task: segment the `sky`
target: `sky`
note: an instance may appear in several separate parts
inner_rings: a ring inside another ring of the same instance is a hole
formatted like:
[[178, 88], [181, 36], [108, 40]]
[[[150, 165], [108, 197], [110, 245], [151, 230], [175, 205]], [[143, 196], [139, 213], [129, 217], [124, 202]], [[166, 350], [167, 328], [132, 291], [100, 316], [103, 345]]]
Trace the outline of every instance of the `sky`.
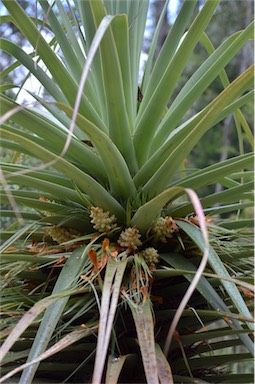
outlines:
[[176, 15], [178, 7], [179, 0], [170, 0], [169, 4], [170, 16], [170, 22], [173, 23], [176, 17]]

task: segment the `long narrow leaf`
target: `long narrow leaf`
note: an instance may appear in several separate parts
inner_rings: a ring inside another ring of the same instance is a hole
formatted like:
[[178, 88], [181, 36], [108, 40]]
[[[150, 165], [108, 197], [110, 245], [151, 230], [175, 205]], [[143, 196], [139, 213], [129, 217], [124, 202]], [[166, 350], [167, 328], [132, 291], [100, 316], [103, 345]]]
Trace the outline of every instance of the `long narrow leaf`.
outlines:
[[[54, 148], [59, 155], [62, 151], [66, 142], [67, 134], [60, 126], [58, 126], [51, 121], [26, 108], [22, 108], [12, 115], [12, 120], [38, 136], [43, 138], [46, 142], [47, 148], [52, 149]], [[103, 177], [105, 180], [104, 169], [100, 160], [91, 149], [78, 140], [73, 139], [69, 144], [67, 155], [70, 155], [72, 159], [79, 161], [88, 165], [87, 168], [87, 172], [94, 175], [98, 175], [99, 178]], [[15, 109], [18, 105], [13, 101], [1, 95], [0, 98], [2, 114]], [[22, 135], [22, 132], [18, 133]]]
[[[251, 317], [250, 311], [248, 309], [239, 291], [234, 284], [224, 280], [223, 279], [222, 284], [228, 293], [232, 301], [241, 314], [249, 318]], [[198, 228], [193, 224], [182, 221], [177, 221], [178, 225], [194, 240], [202, 251], [204, 247], [202, 237], [200, 232]], [[211, 246], [208, 260], [212, 269], [218, 274], [223, 276], [230, 277], [224, 265], [219, 257], [215, 251]], [[253, 327], [248, 321], [247, 325], [252, 331]]]
[[151, 311], [150, 303], [147, 299], [146, 302], [141, 305], [135, 305], [131, 300], [127, 300], [131, 310], [135, 324], [142, 356], [147, 382], [149, 384], [159, 384], [158, 371], [156, 355], [154, 337], [154, 332], [153, 319]]
[[[202, 276], [197, 284], [196, 288], [200, 293], [215, 310], [218, 315], [223, 318], [230, 317], [235, 330], [236, 329], [241, 330], [243, 329], [240, 323], [236, 320], [235, 315], [233, 318], [226, 305], [214, 288], [206, 278]], [[177, 258], [175, 255], [165, 254], [160, 255], [167, 263], [171, 265], [175, 268], [184, 268], [191, 271], [196, 272], [196, 268], [191, 262], [180, 255], [179, 254]], [[253, 353], [253, 344], [249, 336], [241, 333], [237, 335], [251, 353]], [[188, 273], [184, 273], [184, 276], [190, 281], [192, 281], [192, 276]], [[236, 317], [244, 320], [243, 314], [241, 314]], [[209, 259], [210, 257], [211, 248], [209, 251]], [[180, 221], [177, 221], [179, 226]], [[253, 321], [251, 318], [251, 324]]]
[[115, 315], [119, 296], [120, 288], [122, 281], [123, 276], [127, 263], [127, 259], [117, 260], [110, 258], [107, 264], [106, 272], [104, 280], [100, 312], [99, 329], [97, 346], [93, 377], [92, 382], [93, 384], [97, 384], [101, 382], [106, 356]]
[[[252, 194], [246, 196], [245, 192], [252, 192], [253, 182], [251, 181], [225, 190], [221, 192], [215, 193], [200, 199], [202, 204], [204, 208], [211, 207], [215, 204], [220, 203], [220, 204], [225, 203], [233, 203], [238, 201], [243, 198], [252, 199]], [[182, 207], [177, 208], [172, 210], [171, 214], [180, 216], [184, 216], [193, 211], [191, 204], [187, 204]]]
[[[209, 166], [197, 171], [193, 173], [189, 176], [183, 178], [171, 184], [173, 186], [177, 184], [184, 187], [195, 188], [197, 189], [206, 184], [207, 185], [219, 181], [222, 177], [230, 175], [232, 172], [236, 172], [239, 170], [250, 168], [253, 166], [254, 157], [253, 153], [248, 153], [243, 155], [237, 156], [233, 158], [228, 159], [220, 163]], [[242, 174], [243, 178], [245, 174]]]
[[[121, 65], [118, 55], [118, 51], [115, 44], [112, 29], [109, 29], [105, 34], [100, 46], [101, 58], [101, 63], [103, 70], [108, 116], [109, 135], [120, 151], [128, 164], [131, 174], [137, 170], [135, 154], [131, 137], [131, 131], [129, 123], [128, 112], [131, 106], [127, 110], [126, 103], [123, 86], [123, 79], [130, 76], [129, 67], [125, 67], [127, 72], [125, 77], [123, 72], [125, 69], [123, 65]], [[106, 17], [102, 0], [96, 2], [92, 1], [90, 3], [92, 12], [98, 26], [103, 17]], [[124, 46], [128, 44], [127, 23], [127, 17], [124, 15], [115, 17], [119, 19], [118, 27], [126, 30], [126, 33], [121, 35], [126, 38], [123, 42]]]
[[67, 161], [60, 157], [46, 150], [32, 142], [26, 139], [21, 136], [16, 135], [10, 132], [5, 131], [1, 128], [2, 135], [11, 139], [17, 140], [18, 142], [22, 142], [25, 148], [29, 149], [35, 156], [41, 159], [46, 162], [53, 162], [55, 168], [60, 171], [64, 174], [70, 177], [84, 192], [88, 193], [88, 195], [93, 196], [93, 204], [101, 207], [107, 211], [108, 210], [120, 217], [124, 218], [124, 213], [123, 209], [117, 201], [96, 181], [90, 176], [86, 174], [76, 167]]
[[[183, 140], [187, 136], [188, 132], [191, 132], [199, 121], [201, 120], [205, 111], [202, 111], [184, 123], [175, 130], [169, 137], [165, 144], [159, 149], [151, 157], [137, 173], [134, 178], [136, 185], [140, 187], [146, 183], [149, 179], [164, 163], [171, 154], [179, 140]], [[253, 99], [253, 92], [251, 91], [246, 94], [233, 102], [228, 104], [228, 106], [222, 110], [207, 129], [209, 129], [217, 124], [238, 108], [246, 104]], [[174, 140], [177, 139], [177, 142]]]
[[160, 347], [157, 343], [155, 347], [156, 352], [157, 362], [159, 378], [161, 384], [174, 384], [173, 378], [170, 366], [169, 365], [167, 360]]
[[127, 357], [128, 356], [124, 355], [117, 358], [113, 356], [109, 356], [107, 365], [107, 369], [105, 383], [108, 384], [117, 384], [119, 379], [119, 375], [120, 375], [122, 369]]
[[[121, 196], [127, 198], [136, 195], [136, 190], [128, 168], [126, 163], [118, 149], [115, 145], [105, 133], [100, 131], [98, 128], [85, 118], [78, 114], [76, 118], [76, 124], [83, 130], [84, 130], [91, 140], [98, 152], [102, 160], [105, 165], [106, 172], [108, 173], [108, 178], [111, 189], [113, 193], [116, 197]], [[71, 117], [72, 109], [66, 105], [58, 104], [60, 108], [66, 112]]]
[[[85, 61], [85, 57], [83, 55], [83, 62], [81, 62], [76, 56], [72, 46], [69, 42], [64, 32], [63, 27], [59, 22], [58, 19], [52, 9], [51, 5], [47, 1], [43, 1], [39, 0], [39, 2], [47, 18], [47, 20], [50, 24], [55, 37], [56, 38], [61, 49], [67, 65], [69, 70], [72, 74], [75, 80], [78, 82], [80, 78], [82, 70], [82, 66], [84, 61]], [[70, 25], [70, 20], [69, 23]]]
[[208, 58], [198, 69], [185, 85], [175, 99], [159, 127], [157, 134], [153, 141], [152, 151], [155, 151], [167, 138], [167, 137], [179, 123], [181, 119], [192, 105], [221, 71], [230, 60], [240, 49], [251, 36], [253, 31], [253, 24], [250, 24], [243, 32], [239, 32], [231, 36], [216, 50]]
[[[155, 91], [149, 96], [149, 100], [145, 97], [143, 101], [145, 108], [140, 107], [137, 119], [137, 127], [134, 139], [135, 148], [137, 152], [138, 163], [141, 165], [147, 160], [152, 138], [155, 132], [156, 127], [162, 116], [165, 107], [174, 89], [174, 87], [187, 61], [187, 59], [192, 51], [204, 30], [207, 26], [220, 0], [216, 0], [207, 2], [206, 3], [194, 21], [181, 45], [172, 59], [155, 89]], [[138, 150], [143, 146], [143, 151]], [[166, 82], [168, 85], [167, 89], [165, 86]]]
[[203, 255], [200, 263], [198, 267], [195, 275], [192, 281], [184, 295], [180, 303], [172, 321], [166, 340], [164, 348], [164, 352], [167, 357], [172, 339], [178, 323], [181, 317], [182, 313], [191, 297], [206, 267], [209, 255], [209, 240], [207, 227], [202, 207], [200, 202], [197, 196], [193, 190], [186, 189], [186, 193], [187, 193], [194, 206], [199, 222], [201, 238], [202, 249]]
[[[48, 306], [40, 326], [29, 354], [27, 362], [29, 362], [37, 358], [45, 351], [62, 313], [68, 301], [69, 297], [68, 296], [59, 300], [52, 305]], [[87, 252], [91, 244], [86, 247], [79, 248], [74, 251], [63, 267], [53, 290], [53, 294], [58, 293], [65, 290], [73, 288], [81, 272], [84, 265], [84, 261], [87, 256]], [[39, 363], [31, 365], [24, 370], [21, 377], [20, 382], [26, 384], [32, 383], [33, 378]]]
[[[74, 103], [78, 89], [77, 84], [72, 77], [61, 61], [53, 51], [27, 14], [18, 3], [15, 1], [2, 0], [5, 6], [13, 17], [13, 21], [28, 40], [37, 51], [51, 73], [53, 78], [61, 89], [66, 98], [73, 107]], [[81, 103], [81, 113], [90, 118], [93, 122], [99, 126], [104, 126], [103, 122], [86, 98], [83, 95]]]
[[[169, 154], [166, 160], [154, 175], [150, 179], [143, 188], [144, 192], [149, 194], [158, 192], [164, 188], [169, 180], [173, 175], [178, 167], [190, 152], [194, 146], [211, 126], [214, 121], [216, 116], [231, 102], [242, 93], [246, 91], [251, 85], [253, 77], [253, 67], [250, 67], [227, 87], [224, 91], [209, 104], [198, 119], [195, 119], [196, 125], [193, 121], [185, 127], [185, 130], [178, 131], [175, 136], [175, 141], [170, 140], [160, 148], [159, 153]], [[146, 167], [148, 168], [151, 162], [156, 161], [152, 158], [147, 162]]]
[[36, 364], [45, 359], [58, 352], [81, 339], [87, 336], [91, 333], [91, 331], [95, 330], [97, 327], [92, 328], [88, 328], [71, 332], [51, 347], [45, 352], [43, 353], [38, 357], [27, 363], [23, 364], [2, 377], [0, 380], [0, 383], [4, 382], [7, 379], [26, 368], [34, 364]]
[[136, 226], [142, 234], [145, 234], [151, 225], [154, 220], [159, 216], [162, 209], [166, 204], [168, 202], [172, 199], [181, 194], [184, 190], [180, 187], [174, 187], [167, 189], [163, 192], [143, 205], [140, 206], [132, 218], [131, 223], [132, 226]]
[[21, 63], [33, 74], [34, 74], [41, 83], [45, 88], [56, 100], [64, 102], [67, 100], [62, 93], [59, 88], [52, 80], [40, 67], [35, 65], [35, 63], [29, 55], [27, 54], [17, 45], [8, 40], [0, 38], [1, 49], [19, 60], [17, 61]]

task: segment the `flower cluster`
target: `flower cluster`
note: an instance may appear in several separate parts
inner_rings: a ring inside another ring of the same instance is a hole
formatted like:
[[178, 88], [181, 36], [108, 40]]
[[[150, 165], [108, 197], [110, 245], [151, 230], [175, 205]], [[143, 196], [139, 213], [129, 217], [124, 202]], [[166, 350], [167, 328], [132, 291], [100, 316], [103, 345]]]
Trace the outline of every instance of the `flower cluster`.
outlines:
[[141, 235], [136, 227], [130, 227], [123, 231], [121, 233], [118, 242], [122, 248], [123, 247], [131, 248], [134, 250], [138, 248], [138, 247], [142, 245], [142, 243], [140, 239]]
[[80, 235], [79, 232], [74, 229], [58, 226], [53, 226], [47, 229], [46, 228], [45, 234], [48, 235], [55, 241], [59, 244], [69, 241], [74, 239]]
[[178, 231], [178, 227], [172, 218], [173, 217], [168, 216], [164, 218], [162, 217], [161, 217], [155, 222], [151, 230], [152, 234], [156, 235], [159, 239], [161, 241], [165, 243], [166, 243], [168, 239], [173, 237], [173, 233]]
[[140, 253], [142, 257], [143, 257], [145, 261], [148, 265], [155, 264], [159, 262], [159, 257], [158, 252], [155, 248], [151, 247], [150, 247], [148, 248], [147, 248]]
[[[50, 200], [42, 196], [40, 197], [39, 198], [39, 199], [41, 202], [53, 204], [57, 204], [55, 200]], [[43, 214], [47, 217], [53, 216], [57, 214], [54, 212], [43, 210], [42, 213]]]
[[92, 218], [91, 223], [94, 224], [93, 227], [100, 232], [105, 233], [110, 231], [116, 227], [117, 226], [116, 221], [117, 220], [114, 214], [111, 217], [109, 212], [104, 212], [102, 208], [92, 206], [90, 209], [90, 217]]

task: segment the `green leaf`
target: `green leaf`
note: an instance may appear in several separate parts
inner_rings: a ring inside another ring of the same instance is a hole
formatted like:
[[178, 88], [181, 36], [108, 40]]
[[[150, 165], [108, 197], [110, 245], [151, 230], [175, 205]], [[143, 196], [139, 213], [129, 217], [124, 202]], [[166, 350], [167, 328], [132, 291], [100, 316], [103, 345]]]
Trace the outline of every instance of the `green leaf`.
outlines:
[[[148, 56], [145, 67], [143, 76], [141, 90], [142, 88], [143, 93], [145, 93], [145, 91], [151, 76], [153, 76], [151, 74], [153, 62], [154, 57], [157, 46], [157, 44], [160, 33], [166, 14], [169, 4], [169, 0], [167, 0], [162, 11], [154, 33], [150, 45]], [[178, 37], [176, 31], [173, 34], [173, 30], [176, 29], [177, 22], [176, 21], [172, 27], [172, 31], [171, 33], [173, 36], [169, 37], [170, 33], [168, 35], [166, 39], [170, 39], [171, 37], [173, 42], [173, 37], [175, 37], [176, 41], [176, 45], [178, 41]], [[162, 57], [163, 47], [160, 52], [160, 57]], [[168, 60], [165, 59], [162, 61], [166, 63], [169, 59], [168, 57]], [[165, 50], [169, 53], [170, 50], [168, 46], [168, 50]], [[155, 73], [158, 73], [163, 72], [159, 70]], [[181, 23], [184, 27], [186, 23]], [[167, 44], [167, 42], [165, 42], [165, 47]], [[184, 32], [184, 28], [183, 30], [181, 34]], [[180, 11], [179, 15], [182, 14]], [[155, 71], [155, 67], [154, 66], [154, 71]]]
[[[77, 84], [67, 69], [58, 57], [53, 51], [34, 23], [18, 3], [14, 1], [3, 0], [3, 3], [10, 13], [15, 24], [20, 30], [36, 50], [38, 54], [45, 64], [47, 68], [70, 104], [73, 107], [78, 89]], [[100, 127], [104, 126], [104, 124], [92, 106], [88, 101], [84, 95], [83, 96], [81, 102], [80, 113], [87, 117]]]
[[35, 63], [31, 57], [27, 54], [17, 45], [8, 40], [1, 38], [0, 41], [1, 49], [6, 52], [10, 55], [14, 57], [29, 70], [55, 99], [59, 101], [66, 102], [66, 99], [62, 93], [59, 88], [45, 72], [41, 69], [39, 65], [35, 65]]
[[[38, 137], [42, 138], [45, 142], [44, 147], [53, 150], [56, 154], [60, 154], [64, 147], [67, 138], [67, 134], [61, 125], [57, 125], [50, 120], [37, 114], [36, 112], [25, 108], [23, 108], [11, 116], [11, 120], [35, 134]], [[81, 142], [73, 138], [71, 141], [66, 155], [70, 156], [70, 158], [86, 167], [86, 172], [95, 176], [99, 177], [102, 181], [106, 179], [104, 168], [100, 160], [92, 150]], [[6, 113], [19, 106], [15, 102], [1, 95], [0, 98], [2, 113]], [[24, 131], [20, 130], [18, 134], [22, 135]]]
[[[247, 154], [236, 156], [233, 158], [228, 159], [220, 163], [214, 164], [210, 166], [194, 172], [190, 175], [179, 180], [178, 180], [170, 185], [173, 186], [177, 184], [186, 188], [190, 188], [197, 189], [205, 185], [207, 186], [213, 183], [218, 182], [222, 177], [230, 175], [234, 172], [247, 168], [251, 168], [253, 165], [254, 157], [253, 153], [247, 153]], [[241, 177], [246, 177], [244, 172]]]
[[[120, 33], [123, 38], [122, 44], [125, 48], [125, 53], [128, 49], [128, 30], [127, 17], [124, 15], [118, 16], [112, 22], [117, 24], [114, 29], [109, 29], [105, 34], [99, 48], [100, 52], [100, 56], [103, 74], [104, 86], [104, 91], [106, 95], [108, 118], [109, 136], [122, 154], [128, 165], [131, 173], [135, 172], [137, 168], [135, 154], [131, 137], [132, 127], [130, 127], [128, 112], [132, 110], [132, 104], [127, 109], [126, 104], [129, 101], [125, 99], [124, 86], [123, 81], [127, 82], [130, 76], [130, 70], [127, 62], [124, 67], [123, 60], [120, 62], [116, 45], [114, 39], [113, 32]], [[102, 0], [98, 1], [90, 1], [91, 8], [97, 27], [105, 15], [105, 12]]]
[[[68, 301], [69, 296], [62, 298], [53, 304], [48, 306], [37, 333], [28, 358], [27, 362], [32, 361], [43, 353], [47, 347], [55, 328]], [[87, 256], [87, 252], [91, 245], [90, 243], [87, 247], [77, 248], [72, 254], [66, 262], [59, 276], [52, 293], [55, 294], [63, 291], [72, 289], [77, 281], [84, 265], [84, 261]], [[20, 383], [25, 383], [27, 384], [32, 383], [33, 378], [38, 366], [38, 363], [31, 365], [23, 371], [20, 381]]]
[[93, 328], [90, 330], [88, 326], [86, 329], [78, 330], [74, 331], [70, 333], [64, 337], [45, 352], [43, 353], [38, 357], [27, 363], [23, 364], [15, 369], [14, 369], [3, 377], [0, 381], [5, 380], [9, 378], [24, 369], [27, 368], [33, 364], [36, 364], [41, 361], [69, 346], [92, 333]]
[[91, 196], [93, 200], [93, 204], [102, 208], [105, 210], [115, 214], [119, 218], [124, 220], [125, 214], [123, 209], [117, 201], [95, 180], [90, 176], [83, 172], [78, 168], [73, 165], [69, 162], [62, 158], [45, 149], [31, 141], [13, 133], [5, 131], [2, 127], [1, 131], [4, 138], [5, 137], [15, 140], [20, 143], [32, 153], [35, 157], [39, 158], [47, 163], [51, 162], [57, 170], [61, 172], [67, 176], [72, 180], [79, 186], [81, 190]]
[[[208, 129], [212, 127], [217, 115], [226, 107], [238, 96], [247, 90], [251, 85], [253, 77], [253, 69], [250, 67], [234, 81], [219, 95], [196, 117], [185, 125], [185, 127], [176, 131], [162, 147], [157, 151], [155, 155], [151, 157], [140, 171], [136, 176], [136, 178], [140, 177], [144, 182], [144, 177], [146, 174], [146, 179], [148, 180], [147, 172], [150, 172], [151, 176], [149, 180], [142, 189], [144, 193], [150, 195], [158, 193], [165, 187], [176, 171], [182, 162], [194, 147]], [[164, 161], [157, 171], [153, 175], [154, 165], [162, 155]], [[135, 181], [137, 186], [138, 181], [136, 179]]]
[[[125, 6], [127, 11], [128, 16], [129, 32], [129, 47], [130, 63], [131, 79], [131, 83], [133, 98], [133, 109], [136, 110], [137, 106], [137, 96], [140, 66], [140, 59], [143, 46], [144, 39], [144, 35], [149, 7], [149, 1], [145, 0], [140, 1], [127, 2]], [[117, 0], [116, 5], [123, 3], [124, 6], [125, 2], [118, 1]]]
[[7, 249], [21, 236], [29, 230], [31, 229], [34, 224], [34, 223], [32, 224], [24, 225], [23, 228], [22, 228], [17, 231], [10, 237], [9, 237], [7, 241], [2, 244], [1, 243], [0, 249], [0, 253], [2, 253]]
[[[239, 108], [236, 113], [234, 115], [235, 123], [237, 128], [237, 132], [238, 130], [240, 136], [240, 123], [243, 128], [251, 145], [251, 146], [254, 150], [254, 143], [253, 134], [250, 128], [247, 123], [246, 119], [245, 119], [243, 114]], [[201, 41], [209, 54], [212, 54], [214, 51], [214, 47], [207, 35], [204, 33], [202, 37]], [[220, 74], [220, 78], [223, 85], [225, 87], [229, 84], [229, 80], [226, 72], [223, 70]], [[251, 39], [254, 39], [254, 30], [253, 32], [253, 36], [251, 36]]]
[[[108, 175], [108, 178], [111, 190], [114, 196], [118, 198], [126, 199], [130, 197], [135, 196], [136, 190], [132, 179], [130, 174], [126, 163], [118, 149], [111, 140], [105, 133], [101, 131], [94, 125], [89, 121], [79, 114], [78, 114], [76, 118], [76, 123], [81, 129], [85, 131], [90, 138], [101, 158], [103, 164], [105, 164], [105, 168]], [[60, 104], [58, 103], [57, 105], [70, 116], [72, 115], [72, 109], [66, 105]]]
[[[115, 43], [117, 51], [123, 85], [123, 89], [125, 100], [125, 105], [127, 113], [129, 124], [129, 129], [132, 136], [134, 129], [134, 124], [136, 113], [136, 103], [134, 103], [134, 97], [132, 87], [132, 76], [131, 72], [130, 63], [131, 58], [129, 50], [130, 46], [129, 37], [129, 33], [128, 18], [118, 17], [113, 20], [111, 26]], [[134, 161], [135, 169], [137, 166]], [[125, 136], [125, 132], [123, 132], [124, 138]]]
[[[82, 67], [85, 61], [85, 58], [83, 54], [83, 59], [81, 62], [81, 54], [79, 59], [79, 61], [73, 49], [73, 47], [68, 40], [63, 28], [63, 27], [59, 22], [57, 17], [53, 11], [51, 6], [48, 1], [44, 1], [38, 0], [44, 12], [47, 17], [47, 19], [51, 26], [55, 37], [59, 44], [69, 71], [71, 72], [74, 79], [78, 82], [81, 76], [82, 71]], [[69, 33], [71, 29], [71, 24], [66, 15], [62, 10], [61, 14], [61, 20], [65, 20], [65, 26], [69, 26]], [[61, 6], [57, 3], [60, 11], [61, 11]]]
[[[201, 202], [204, 208], [211, 207], [217, 203], [223, 204], [221, 203], [232, 203], [237, 202], [243, 199], [248, 199], [248, 198], [252, 199], [252, 194], [253, 182], [247, 182], [236, 187], [230, 188], [221, 192], [215, 193], [200, 199]], [[187, 204], [182, 207], [178, 207], [177, 209], [173, 209], [171, 212], [172, 215], [181, 217], [186, 215], [192, 213], [194, 210], [191, 204]], [[246, 194], [246, 192], [250, 192], [250, 194]]]
[[153, 153], [162, 145], [169, 135], [178, 124], [190, 107], [195, 103], [210, 84], [220, 73], [226, 65], [252, 35], [253, 31], [253, 22], [243, 31], [232, 35], [220, 45], [198, 69], [190, 78], [174, 100], [166, 115], [158, 128], [156, 136], [153, 140], [152, 153]]
[[62, 199], [67, 199], [81, 203], [81, 200], [79, 196], [73, 189], [58, 185], [54, 182], [50, 182], [46, 180], [39, 180], [36, 178], [30, 176], [20, 175], [15, 176], [8, 173], [4, 174], [7, 178], [9, 174], [11, 177], [12, 182], [21, 186], [25, 186], [34, 188], [49, 193], [57, 199], [61, 196]]
[[[201, 35], [207, 26], [219, 2], [218, 0], [206, 2], [194, 21], [184, 39], [156, 85], [153, 91], [149, 93], [149, 84], [147, 89], [148, 97], [144, 96], [143, 100], [140, 106], [137, 118], [137, 126], [134, 141], [138, 162], [140, 166], [144, 164], [148, 157], [151, 144], [151, 140], [155, 132], [164, 110], [174, 89], [175, 85], [183, 70], [187, 62], [187, 60], [197, 43]], [[190, 3], [190, 9], [193, 5], [192, 2], [187, 2]], [[141, 146], [144, 150], [140, 150]]]
[[[16, 202], [21, 206], [26, 206], [30, 208], [33, 208], [40, 211], [54, 212], [59, 214], [62, 212], [61, 211], [66, 214], [65, 209], [70, 210], [70, 209], [59, 203], [58, 204], [53, 202], [48, 203], [43, 201], [38, 200], [42, 195], [42, 193], [38, 193], [27, 191], [13, 191], [12, 194]], [[2, 202], [8, 202], [7, 196], [6, 196], [5, 192], [1, 192], [0, 196]], [[53, 201], [55, 197], [51, 195], [47, 193], [46, 193], [42, 196], [51, 201]]]
[[171, 187], [155, 197], [146, 203], [140, 206], [134, 215], [131, 221], [131, 225], [137, 227], [142, 234], [145, 234], [151, 225], [154, 220], [158, 217], [163, 207], [171, 200], [182, 193], [184, 190], [180, 187]]
[[[191, 131], [202, 116], [202, 112], [201, 112], [195, 116], [184, 123], [173, 132], [170, 136], [167, 142], [153, 155], [137, 173], [134, 178], [135, 184], [140, 187], [145, 184], [149, 179], [164, 163], [170, 155], [173, 150], [178, 142], [178, 135], [184, 139], [187, 132]], [[253, 99], [253, 92], [249, 92], [237, 100], [229, 104], [217, 117], [208, 129], [214, 126], [221, 121], [227, 116], [235, 111], [239, 107], [246, 104]], [[183, 129], [183, 137], [181, 133]], [[177, 137], [177, 143], [175, 141]]]

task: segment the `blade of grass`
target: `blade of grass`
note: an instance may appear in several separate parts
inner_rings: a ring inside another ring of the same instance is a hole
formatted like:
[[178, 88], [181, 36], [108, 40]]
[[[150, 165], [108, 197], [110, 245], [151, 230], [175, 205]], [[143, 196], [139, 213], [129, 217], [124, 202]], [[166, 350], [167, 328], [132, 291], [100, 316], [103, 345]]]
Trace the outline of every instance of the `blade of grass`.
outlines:
[[146, 203], [140, 206], [133, 216], [131, 220], [131, 225], [137, 227], [141, 234], [145, 234], [153, 222], [160, 213], [163, 207], [171, 200], [183, 193], [184, 189], [181, 187], [172, 187], [167, 189], [163, 192], [158, 195], [154, 198], [150, 200]]
[[[55, 14], [52, 9], [52, 7], [47, 1], [43, 1], [39, 0], [40, 5], [44, 12], [48, 22], [50, 24], [55, 37], [60, 47], [64, 57], [64, 61], [67, 63], [68, 69], [76, 81], [78, 82], [80, 78], [82, 71], [82, 67], [85, 61], [84, 55], [82, 61], [78, 59], [73, 49], [73, 47], [68, 40], [63, 28]], [[67, 17], [61, 6], [57, 1], [58, 8], [61, 14], [61, 21], [65, 21], [65, 26], [68, 27], [69, 25], [69, 31], [72, 30], [70, 21]]]
[[253, 153], [249, 153], [237, 156], [233, 158], [228, 159], [218, 164], [214, 164], [210, 166], [194, 172], [190, 175], [179, 180], [171, 184], [172, 187], [177, 184], [180, 186], [197, 189], [205, 185], [209, 185], [218, 181], [223, 177], [231, 175], [232, 172], [236, 172], [243, 169], [252, 168], [254, 159]]
[[[167, 0], [162, 11], [154, 32], [153, 35], [149, 50], [148, 56], [145, 67], [143, 75], [142, 83], [141, 88], [143, 94], [145, 94], [145, 91], [148, 83], [151, 76], [153, 61], [155, 54], [160, 33], [166, 14], [169, 4], [169, 0]], [[174, 35], [177, 42], [177, 35], [175, 30], [175, 35], [173, 34], [172, 38]], [[172, 26], [172, 30], [176, 27], [177, 23], [176, 23]], [[162, 58], [162, 51], [161, 49], [160, 55]], [[184, 23], [180, 23], [184, 26], [186, 24]], [[167, 38], [171, 39], [169, 37], [169, 33]], [[165, 42], [165, 45], [167, 45], [167, 42]], [[160, 73], [159, 69], [157, 72]], [[169, 51], [169, 46], [168, 48], [168, 53]], [[167, 62], [166, 60], [163, 61]], [[169, 61], [169, 56], [168, 59]]]
[[[169, 32], [163, 45], [161, 49], [158, 57], [150, 75], [147, 81], [148, 85], [148, 91], [147, 89], [144, 95], [145, 99], [149, 100], [149, 95], [152, 95], [161, 80], [162, 74], [164, 74], [168, 67], [171, 61], [176, 53], [178, 46], [185, 32], [189, 27], [190, 20], [195, 7], [198, 0], [193, 0], [191, 1], [183, 2], [183, 3], [175, 21]], [[146, 66], [145, 71], [147, 71], [147, 65], [151, 66], [150, 61], [153, 59], [149, 57]], [[146, 106], [146, 103], [143, 107], [143, 110]], [[162, 11], [161, 18], [163, 14]], [[153, 40], [151, 46], [154, 42]], [[160, 23], [160, 19], [158, 23]]]
[[27, 54], [17, 45], [6, 39], [2, 38], [0, 40], [1, 49], [17, 59], [19, 63], [22, 63], [40, 82], [45, 88], [55, 99], [59, 101], [66, 102], [67, 100], [58, 87], [46, 73], [39, 66], [35, 66], [35, 63], [31, 56]]
[[[252, 148], [253, 150], [254, 148], [254, 140], [252, 131], [248, 125], [246, 120], [241, 110], [239, 108], [234, 115], [234, 118], [237, 130], [240, 134], [240, 128], [239, 123], [242, 126], [246, 134]], [[214, 47], [208, 36], [207, 36], [205, 32], [201, 38], [201, 41], [203, 44], [208, 53], [211, 54], [214, 52]], [[220, 74], [220, 78], [223, 85], [225, 87], [229, 84], [229, 80], [226, 72], [222, 71]], [[254, 39], [254, 31], [253, 29], [253, 34], [250, 39]]]
[[0, 249], [0, 253], [3, 253], [7, 249], [18, 239], [24, 234], [28, 231], [33, 227], [34, 223], [32, 224], [24, 225], [23, 228], [20, 229], [13, 234], [13, 236], [9, 237], [7, 241], [2, 244], [1, 243]]
[[[47, 192], [53, 195], [57, 200], [61, 195], [61, 199], [67, 199], [81, 203], [81, 200], [78, 194], [73, 189], [58, 185], [56, 183], [47, 181], [46, 179], [42, 180], [29, 176], [22, 175], [20, 176], [15, 176], [11, 177], [12, 182], [18, 185], [22, 186], [26, 186], [32, 188], [34, 188], [38, 190]], [[6, 173], [6, 177], [7, 176], [12, 174]]]
[[130, 61], [131, 79], [131, 83], [133, 99], [133, 110], [136, 111], [137, 105], [137, 87], [139, 79], [140, 64], [140, 60], [144, 38], [144, 34], [149, 6], [149, 1], [145, 0], [140, 0], [142, 1], [129, 2], [128, 7], [129, 38], [129, 49]]
[[[105, 94], [104, 89], [103, 77], [99, 51], [97, 51], [91, 66], [91, 73], [92, 81], [97, 97], [96, 99], [100, 110], [100, 115], [103, 121], [107, 122], [107, 107], [106, 98]], [[96, 33], [96, 27], [94, 19], [91, 10], [90, 3], [89, 1], [77, 0], [77, 6], [81, 20], [81, 24], [84, 29], [84, 36], [82, 40], [85, 53], [87, 56], [92, 43], [93, 39]], [[109, 130], [106, 124], [105, 126], [106, 128], [105, 132]]]
[[[1, 95], [0, 98], [2, 113], [7, 113], [12, 111], [16, 108], [21, 108], [15, 113], [13, 112], [11, 117], [14, 122], [24, 127], [28, 130], [45, 140], [45, 146], [47, 146], [54, 149], [54, 151], [60, 154], [64, 147], [66, 141], [67, 133], [60, 127], [55, 124], [51, 121], [26, 108], [20, 106], [13, 101]], [[82, 163], [88, 164], [87, 171], [90, 174], [96, 175], [102, 180], [106, 179], [104, 168], [98, 157], [88, 146], [77, 140], [73, 139], [70, 143], [67, 154], [72, 158]], [[22, 134], [21, 130], [18, 134]]]

